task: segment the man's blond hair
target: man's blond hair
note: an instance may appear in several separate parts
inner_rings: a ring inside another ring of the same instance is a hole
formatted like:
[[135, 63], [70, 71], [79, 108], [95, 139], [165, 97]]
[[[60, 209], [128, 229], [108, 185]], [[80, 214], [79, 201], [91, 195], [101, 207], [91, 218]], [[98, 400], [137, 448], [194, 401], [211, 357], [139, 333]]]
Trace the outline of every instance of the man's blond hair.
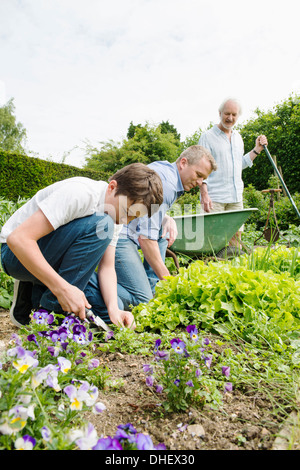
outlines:
[[176, 161], [177, 164], [184, 156], [187, 160], [189, 165], [193, 165], [198, 163], [202, 158], [206, 158], [209, 161], [211, 165], [212, 171], [216, 171], [217, 167], [216, 161], [208, 149], [204, 148], [203, 146], [197, 145], [192, 145], [183, 151]]

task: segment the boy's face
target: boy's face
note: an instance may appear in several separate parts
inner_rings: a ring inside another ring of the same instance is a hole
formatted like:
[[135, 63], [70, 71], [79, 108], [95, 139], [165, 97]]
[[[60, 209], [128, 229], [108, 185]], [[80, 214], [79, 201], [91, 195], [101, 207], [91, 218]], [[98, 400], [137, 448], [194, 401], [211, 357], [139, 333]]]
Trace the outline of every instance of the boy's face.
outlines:
[[112, 218], [116, 224], [127, 224], [133, 220], [138, 217], [142, 217], [148, 213], [146, 207], [142, 201], [138, 202], [135, 202], [126, 196], [122, 195], [116, 195], [117, 184], [114, 180], [109, 183], [105, 200], [105, 210]]
[[119, 195], [114, 198], [118, 200], [116, 214], [116, 219], [118, 224], [127, 224], [138, 217], [142, 217], [147, 214], [147, 209], [142, 202], [134, 202], [127, 197], [122, 195]]

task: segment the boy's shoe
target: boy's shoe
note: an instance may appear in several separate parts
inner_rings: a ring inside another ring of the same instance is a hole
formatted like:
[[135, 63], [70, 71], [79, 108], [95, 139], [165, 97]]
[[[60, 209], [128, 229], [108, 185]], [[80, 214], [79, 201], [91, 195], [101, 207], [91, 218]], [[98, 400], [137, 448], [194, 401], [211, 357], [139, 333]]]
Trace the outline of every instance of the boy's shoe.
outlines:
[[14, 291], [13, 302], [10, 311], [10, 318], [13, 324], [19, 327], [29, 324], [30, 320], [30, 314], [32, 309], [32, 305], [31, 298], [33, 285], [31, 282], [15, 280], [14, 285]]

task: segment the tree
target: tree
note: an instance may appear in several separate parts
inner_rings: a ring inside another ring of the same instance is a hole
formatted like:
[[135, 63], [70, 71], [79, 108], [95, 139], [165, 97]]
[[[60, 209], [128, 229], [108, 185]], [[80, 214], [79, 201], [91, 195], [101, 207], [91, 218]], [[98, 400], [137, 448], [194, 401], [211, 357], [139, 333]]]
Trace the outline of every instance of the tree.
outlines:
[[181, 137], [174, 125], [169, 123], [169, 121], [163, 121], [159, 124], [161, 131], [161, 132], [166, 134], [169, 133], [173, 133], [177, 141], [180, 142], [180, 137]]
[[[238, 127], [243, 138], [246, 152], [249, 152], [254, 146], [256, 137], [260, 134], [265, 134], [268, 139], [268, 148], [271, 155], [276, 157], [277, 163], [277, 167], [281, 167], [284, 180], [290, 192], [295, 192], [300, 190], [300, 95], [295, 95], [275, 106], [271, 110], [264, 112], [257, 109], [255, 111], [257, 117], [249, 121], [245, 125]], [[268, 180], [273, 173], [273, 169], [267, 157], [263, 152], [260, 156], [256, 158], [253, 167], [243, 171], [243, 178], [245, 185], [253, 184], [257, 190], [268, 189]]]
[[181, 148], [180, 142], [173, 132], [163, 133], [160, 126], [151, 126], [147, 123], [143, 126], [140, 125], [134, 126], [132, 121], [129, 128], [129, 133], [132, 137], [125, 139], [121, 142], [110, 141], [106, 143], [102, 142], [100, 150], [95, 147], [87, 146], [86, 149], [87, 155], [85, 167], [99, 171], [105, 171], [113, 173], [118, 169], [131, 163], [138, 162], [146, 164], [159, 160], [167, 160], [173, 162], [179, 156]]
[[23, 146], [26, 140], [26, 131], [22, 124], [16, 121], [15, 113], [15, 108], [12, 97], [3, 107], [0, 107], [0, 146], [3, 150], [14, 151], [20, 153], [26, 153]]
[[[177, 141], [180, 142], [180, 135], [174, 125], [169, 123], [169, 121], [163, 121], [157, 126], [160, 127], [161, 133], [164, 134], [173, 133]], [[131, 120], [127, 133], [127, 138], [129, 139], [133, 138], [136, 132], [143, 127], [141, 124], [134, 125], [132, 120]]]
[[114, 141], [110, 140], [107, 142], [100, 142], [100, 148], [93, 146], [88, 143], [86, 143], [85, 151], [87, 155], [85, 159], [86, 163], [83, 168], [86, 168], [98, 171], [107, 172], [108, 174], [112, 174], [116, 172], [121, 167], [120, 162], [122, 154], [122, 144]]
[[180, 144], [180, 142], [174, 132], [166, 132], [162, 131], [161, 125], [156, 126], [152, 126], [146, 123], [146, 125], [141, 127], [136, 126], [135, 133], [133, 137], [127, 141], [124, 141], [124, 156], [122, 160], [124, 164], [128, 164], [132, 161], [139, 161], [146, 164], [159, 160], [164, 160], [175, 161], [178, 155]]
[[131, 120], [127, 133], [127, 138], [129, 139], [133, 138], [137, 129], [142, 127], [142, 125], [140, 124], [136, 125], [135, 126]]

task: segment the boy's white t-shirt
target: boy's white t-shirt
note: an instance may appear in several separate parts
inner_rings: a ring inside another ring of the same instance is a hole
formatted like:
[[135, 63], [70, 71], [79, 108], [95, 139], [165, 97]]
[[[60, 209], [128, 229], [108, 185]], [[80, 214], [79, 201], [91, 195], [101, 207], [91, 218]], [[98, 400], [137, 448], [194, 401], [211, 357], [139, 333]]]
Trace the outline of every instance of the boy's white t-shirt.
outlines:
[[[42, 211], [55, 230], [56, 229], [75, 219], [91, 215], [95, 213], [104, 213], [104, 208], [105, 196], [108, 183], [101, 181], [97, 181], [84, 177], [73, 177], [71, 178], [57, 182], [39, 191], [26, 203], [15, 212], [4, 225], [0, 234], [0, 243], [5, 243], [9, 234], [18, 226], [39, 209]], [[116, 246], [119, 234], [123, 225], [115, 225], [114, 235], [110, 245]]]

